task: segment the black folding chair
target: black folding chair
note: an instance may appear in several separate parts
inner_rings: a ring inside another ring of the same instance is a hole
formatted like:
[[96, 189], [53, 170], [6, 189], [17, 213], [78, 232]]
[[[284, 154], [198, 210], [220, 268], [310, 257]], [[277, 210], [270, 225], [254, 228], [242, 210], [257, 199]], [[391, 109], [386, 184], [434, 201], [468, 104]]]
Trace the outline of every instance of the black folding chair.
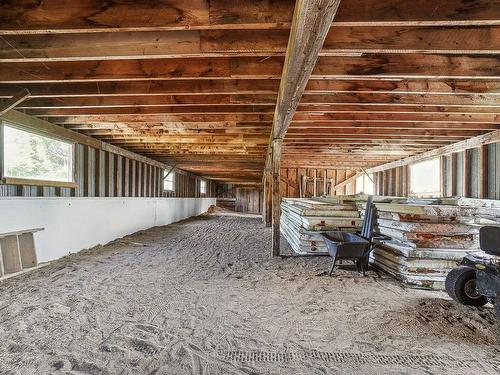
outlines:
[[368, 267], [369, 255], [373, 248], [372, 243], [374, 228], [376, 220], [376, 209], [373, 203], [373, 197], [369, 195], [367, 202], [361, 231], [359, 233], [343, 232], [342, 231], [328, 232], [322, 234], [324, 238], [329, 254], [332, 258], [332, 262], [329, 274], [331, 276], [338, 260], [350, 260], [355, 261], [357, 269], [362, 271], [364, 276], [366, 276], [366, 271]]

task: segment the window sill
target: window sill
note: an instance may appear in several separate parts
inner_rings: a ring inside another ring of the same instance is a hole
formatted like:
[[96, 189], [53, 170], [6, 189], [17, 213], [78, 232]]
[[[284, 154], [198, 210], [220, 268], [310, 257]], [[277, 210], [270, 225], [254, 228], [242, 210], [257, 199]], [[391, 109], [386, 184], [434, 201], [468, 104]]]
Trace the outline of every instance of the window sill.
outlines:
[[74, 182], [50, 181], [44, 180], [28, 179], [20, 178], [5, 177], [1, 180], [6, 184], [17, 185], [44, 186], [53, 187], [76, 188], [77, 188], [78, 184]]

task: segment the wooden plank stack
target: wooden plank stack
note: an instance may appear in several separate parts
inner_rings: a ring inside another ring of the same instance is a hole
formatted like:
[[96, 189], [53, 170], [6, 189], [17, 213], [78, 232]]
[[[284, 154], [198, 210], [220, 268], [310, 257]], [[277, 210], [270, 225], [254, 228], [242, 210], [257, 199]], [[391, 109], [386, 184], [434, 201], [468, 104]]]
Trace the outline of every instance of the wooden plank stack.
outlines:
[[[436, 289], [443, 289], [446, 275], [467, 253], [479, 251], [479, 228], [484, 225], [500, 225], [500, 201], [465, 198], [417, 198], [374, 196], [374, 202], [377, 208], [378, 216], [376, 231], [391, 238], [386, 240], [378, 240], [378, 245], [372, 253], [371, 262], [377, 268], [391, 274], [403, 282], [425, 288]], [[356, 230], [361, 224], [367, 197], [366, 195], [346, 195], [326, 198], [300, 199], [285, 199], [282, 205], [282, 218], [281, 231], [296, 253], [304, 255], [328, 254], [320, 233], [330, 230]]]
[[372, 261], [375, 266], [393, 275], [404, 282], [422, 287], [436, 289], [443, 289], [447, 273], [469, 252], [480, 251], [478, 233], [481, 225], [500, 225], [500, 209], [497, 201], [462, 198], [435, 199], [430, 202], [424, 202], [410, 198], [405, 200], [397, 199], [390, 203], [376, 202], [378, 213], [378, 231], [392, 239], [380, 241], [380, 245], [372, 252]]
[[328, 254], [324, 241], [321, 235], [324, 231], [341, 230], [354, 231], [360, 226], [361, 222], [359, 211], [356, 204], [353, 202], [344, 203], [334, 199], [328, 200], [317, 198], [303, 199], [287, 198], [283, 200], [281, 207], [282, 211], [281, 222], [281, 232], [287, 240], [294, 252], [301, 255], [323, 255]]

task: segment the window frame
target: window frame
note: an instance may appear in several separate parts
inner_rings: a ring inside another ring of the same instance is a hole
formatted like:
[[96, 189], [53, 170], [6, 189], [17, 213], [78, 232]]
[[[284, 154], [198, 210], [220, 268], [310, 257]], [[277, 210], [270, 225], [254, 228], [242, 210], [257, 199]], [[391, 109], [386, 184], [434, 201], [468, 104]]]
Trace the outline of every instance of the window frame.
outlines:
[[[408, 165], [408, 178], [409, 182], [408, 187], [408, 196], [418, 198], [439, 198], [443, 196], [442, 186], [443, 180], [442, 182], [443, 168], [440, 157], [433, 157], [417, 161]], [[412, 190], [412, 166], [421, 163], [426, 162], [432, 160], [437, 160], [438, 166], [439, 164], [438, 171], [438, 176], [439, 184], [438, 191], [427, 193], [417, 193]]]
[[[15, 122], [0, 119], [0, 179], [4, 184], [20, 185], [43, 186], [60, 187], [77, 188], [78, 186], [76, 179], [76, 160], [77, 156], [76, 151], [76, 143], [65, 138], [34, 129]], [[71, 146], [71, 181], [63, 181], [47, 180], [31, 178], [14, 177], [6, 176], [5, 157], [5, 136], [4, 131], [5, 127], [13, 128], [14, 129], [67, 144]]]
[[[170, 169], [167, 173], [167, 170], [164, 170], [163, 183], [163, 191], [166, 192], [175, 192], [175, 171], [171, 170]], [[170, 189], [166, 189], [165, 186], [165, 182], [167, 181], [167, 177], [169, 177], [172, 176], [172, 188]]]
[[207, 193], [207, 181], [205, 180], [200, 180], [199, 189], [200, 196], [201, 195], [206, 195]]

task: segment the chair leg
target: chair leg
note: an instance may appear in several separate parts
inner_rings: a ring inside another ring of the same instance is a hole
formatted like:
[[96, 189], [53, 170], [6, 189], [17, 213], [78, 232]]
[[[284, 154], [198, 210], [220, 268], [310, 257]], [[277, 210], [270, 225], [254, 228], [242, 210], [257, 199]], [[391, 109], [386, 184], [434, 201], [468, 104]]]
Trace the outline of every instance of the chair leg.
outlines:
[[368, 260], [365, 258], [363, 258], [360, 260], [362, 269], [363, 275], [364, 276], [366, 277], [366, 273], [368, 266]]
[[336, 256], [334, 259], [332, 256], [332, 260], [331, 267], [329, 272], [329, 276], [331, 277], [335, 266], [336, 264]]

